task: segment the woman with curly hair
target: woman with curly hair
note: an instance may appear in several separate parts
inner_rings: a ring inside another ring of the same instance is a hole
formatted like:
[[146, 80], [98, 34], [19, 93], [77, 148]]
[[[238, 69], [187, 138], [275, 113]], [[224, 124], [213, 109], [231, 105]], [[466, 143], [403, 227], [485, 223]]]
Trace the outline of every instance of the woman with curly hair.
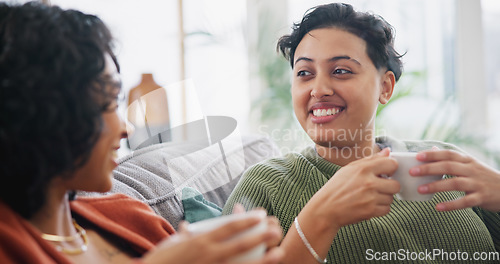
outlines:
[[[124, 124], [117, 114], [117, 97], [120, 92], [119, 66], [112, 49], [112, 36], [100, 18], [73, 10], [65, 10], [32, 2], [22, 5], [0, 4], [0, 178], [0, 263], [126, 263], [135, 261], [140, 263], [221, 263], [263, 242], [273, 247], [280, 241], [281, 233], [276, 221], [264, 233], [234, 240], [228, 243], [227, 239], [261, 221], [256, 217], [230, 223], [213, 231], [198, 236], [182, 230], [177, 234], [170, 224], [141, 202], [121, 194], [92, 198], [75, 198], [75, 191], [105, 192], [110, 190], [112, 170], [117, 166], [116, 155], [120, 140], [127, 136]], [[275, 247], [260, 260], [252, 263], [276, 263], [283, 253]]]

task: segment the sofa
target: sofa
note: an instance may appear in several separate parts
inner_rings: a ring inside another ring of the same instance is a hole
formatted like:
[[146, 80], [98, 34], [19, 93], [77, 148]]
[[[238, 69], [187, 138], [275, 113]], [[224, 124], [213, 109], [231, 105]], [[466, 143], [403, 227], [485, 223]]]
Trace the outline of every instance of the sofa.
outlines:
[[[237, 128], [212, 141], [200, 139], [157, 143], [136, 150], [118, 159], [118, 167], [113, 172], [113, 187], [109, 193], [123, 193], [147, 203], [158, 214], [164, 217], [177, 229], [179, 223], [183, 220], [193, 222], [219, 215], [231, 192], [246, 169], [262, 160], [281, 155], [279, 149], [269, 138], [255, 135], [249, 136], [241, 136]], [[94, 196], [103, 194], [91, 193], [82, 193], [78, 195]]]

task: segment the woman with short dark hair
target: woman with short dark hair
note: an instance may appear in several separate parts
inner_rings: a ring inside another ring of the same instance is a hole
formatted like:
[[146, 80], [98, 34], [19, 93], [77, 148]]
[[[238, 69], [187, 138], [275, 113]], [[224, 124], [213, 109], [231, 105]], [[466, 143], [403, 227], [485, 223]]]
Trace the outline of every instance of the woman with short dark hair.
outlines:
[[[361, 263], [382, 260], [398, 263], [415, 261], [450, 263], [462, 251], [461, 258], [467, 255], [472, 259], [475, 252], [496, 253], [500, 246], [500, 177], [500, 172], [484, 166], [452, 145], [434, 141], [402, 141], [386, 137], [376, 137], [374, 132], [376, 111], [379, 104], [386, 104], [392, 96], [395, 84], [402, 72], [401, 56], [394, 50], [394, 37], [392, 27], [380, 16], [355, 10], [350, 4], [334, 3], [313, 7], [304, 16], [301, 22], [294, 25], [292, 33], [279, 39], [278, 48], [290, 62], [293, 74], [291, 91], [294, 110], [297, 119], [314, 144], [299, 153], [292, 153], [254, 165], [244, 175], [230, 197], [224, 209], [226, 214], [235, 203], [243, 203], [246, 208], [265, 207], [269, 214], [277, 216], [286, 234], [280, 246], [286, 251], [284, 263]], [[419, 160], [434, 162], [410, 169], [413, 176], [450, 174], [459, 176], [418, 187], [421, 193], [436, 193], [431, 201], [415, 202], [393, 199], [393, 195], [399, 192], [401, 186], [398, 182], [381, 175], [392, 175], [398, 167], [397, 161], [389, 157], [389, 148], [398, 151], [420, 152], [417, 156]], [[446, 150], [429, 150], [433, 145]]]

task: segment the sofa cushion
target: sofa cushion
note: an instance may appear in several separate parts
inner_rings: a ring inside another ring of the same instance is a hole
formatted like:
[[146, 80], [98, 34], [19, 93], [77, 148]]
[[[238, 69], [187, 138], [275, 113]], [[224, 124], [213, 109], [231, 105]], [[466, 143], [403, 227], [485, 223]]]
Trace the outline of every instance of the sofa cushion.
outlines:
[[193, 188], [189, 187], [185, 187], [182, 191], [182, 202], [184, 213], [184, 220], [190, 223], [192, 223], [222, 215], [222, 208], [211, 202], [206, 200], [200, 192]]
[[[182, 202], [182, 190], [186, 187], [190, 187], [200, 192], [204, 198], [218, 206], [223, 207], [228, 197], [240, 178], [245, 169], [252, 165], [265, 159], [280, 155], [278, 148], [269, 138], [258, 136], [249, 136], [243, 137], [234, 133], [221, 141], [206, 146], [205, 143], [190, 142], [178, 143], [165, 143], [153, 145], [137, 150], [119, 159], [119, 166], [113, 171], [114, 178], [111, 193], [123, 193], [143, 201], [152, 207], [154, 211], [165, 218], [176, 228], [180, 221], [184, 219], [184, 212]], [[84, 195], [97, 195], [85, 193]]]

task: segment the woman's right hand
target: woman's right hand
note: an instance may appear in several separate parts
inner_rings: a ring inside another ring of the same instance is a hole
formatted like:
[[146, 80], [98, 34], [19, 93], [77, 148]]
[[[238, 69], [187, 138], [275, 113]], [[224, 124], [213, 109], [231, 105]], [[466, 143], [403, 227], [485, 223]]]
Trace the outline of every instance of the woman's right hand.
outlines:
[[400, 184], [396, 181], [379, 176], [382, 175], [392, 175], [398, 167], [397, 162], [393, 159], [389, 158], [390, 150], [387, 148], [374, 155], [350, 163], [338, 171], [314, 196], [309, 203], [314, 206], [314, 214], [321, 214], [319, 219], [325, 219], [331, 227], [332, 222], [337, 229], [343, 226], [355, 223], [375, 217], [386, 215], [390, 210], [390, 206], [393, 201], [393, 195], [400, 191]]
[[301, 231], [297, 229], [293, 223], [281, 244], [286, 253], [284, 263], [315, 263], [319, 261], [314, 259], [299, 234], [303, 233], [311, 247], [320, 259], [325, 258], [333, 240], [341, 227], [386, 214], [390, 211], [390, 206], [393, 200], [393, 195], [401, 189], [397, 181], [381, 177], [381, 175], [392, 175], [397, 168], [396, 160], [389, 158], [390, 149], [385, 149], [375, 155], [352, 162], [342, 168], [319, 190], [313, 196], [297, 216], [297, 223], [300, 223]]
[[[275, 225], [269, 225], [265, 233], [246, 236], [236, 239], [228, 240], [233, 236], [256, 225], [263, 218], [255, 217], [250, 217], [242, 220], [234, 221], [208, 232], [200, 234], [193, 234], [186, 230], [187, 223], [181, 223], [178, 233], [166, 239], [158, 244], [156, 248], [146, 254], [142, 259], [143, 263], [151, 264], [160, 263], [182, 263], [199, 264], [228, 263], [228, 260], [240, 254], [253, 248], [261, 243], [267, 244], [271, 241], [275, 241], [281, 239], [282, 232], [279, 226]], [[279, 247], [275, 247], [267, 252], [261, 260], [253, 261], [245, 264], [270, 264], [279, 263], [283, 256], [283, 251]]]

